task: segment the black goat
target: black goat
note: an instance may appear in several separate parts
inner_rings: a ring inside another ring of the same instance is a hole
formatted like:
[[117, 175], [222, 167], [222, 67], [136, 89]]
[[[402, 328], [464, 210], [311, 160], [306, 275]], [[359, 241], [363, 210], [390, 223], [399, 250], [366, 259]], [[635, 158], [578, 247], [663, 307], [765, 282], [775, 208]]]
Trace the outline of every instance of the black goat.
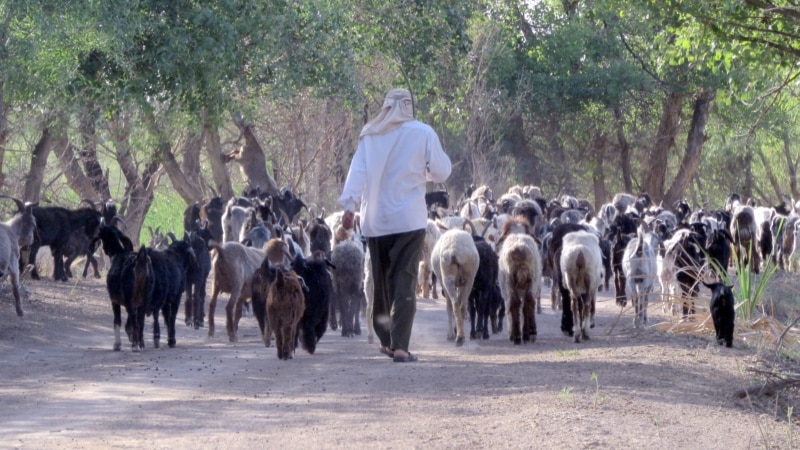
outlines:
[[93, 268], [95, 278], [101, 278], [98, 268], [98, 262], [94, 255], [98, 244], [92, 245], [92, 241], [95, 236], [86, 233], [85, 227], [81, 226], [71, 234], [67, 243], [62, 249], [65, 258], [64, 267], [65, 274], [68, 278], [72, 278], [71, 265], [79, 256], [86, 256], [86, 259], [82, 275], [84, 279], [87, 275], [90, 264]]
[[276, 214], [283, 218], [285, 226], [294, 223], [297, 216], [303, 208], [307, 208], [306, 204], [287, 187], [284, 187], [281, 191], [281, 195], [273, 198], [273, 207]]
[[41, 246], [50, 246], [54, 261], [54, 279], [58, 281], [67, 281], [67, 276], [64, 267], [64, 247], [70, 244], [70, 238], [76, 230], [83, 228], [83, 232], [88, 236], [96, 236], [101, 223], [102, 216], [100, 212], [93, 208], [81, 208], [74, 210], [56, 206], [36, 207], [32, 209], [37, 225], [37, 237], [31, 246], [28, 263], [35, 265], [30, 275], [35, 279], [41, 279], [35, 266], [37, 253]]
[[727, 276], [727, 269], [730, 263], [732, 255], [732, 251], [731, 247], [733, 239], [729, 232], [725, 229], [719, 229], [711, 232], [707, 237], [705, 245], [705, 249], [709, 263], [713, 262], [712, 267], [719, 272], [720, 277]]
[[[196, 270], [197, 263], [194, 251], [189, 242], [185, 240], [174, 240], [165, 251], [160, 251], [142, 246], [135, 257], [133, 297], [135, 302], [143, 305], [147, 316], [153, 314], [153, 339], [155, 348], [160, 347], [159, 311], [163, 316], [168, 334], [168, 346], [172, 349], [176, 344], [175, 327], [181, 299], [186, 283], [186, 273]], [[143, 320], [137, 323], [139, 327], [138, 335], [143, 336]], [[140, 347], [144, 348], [143, 339]]]
[[184, 212], [184, 231], [197, 231], [197, 228], [202, 224], [209, 229], [215, 241], [222, 242], [223, 237], [222, 218], [225, 208], [225, 201], [220, 197], [216, 196], [202, 203], [198, 202], [192, 205], [188, 206]]
[[193, 249], [196, 261], [196, 267], [186, 266], [185, 303], [185, 322], [187, 326], [193, 326], [195, 330], [203, 327], [205, 318], [205, 308], [206, 286], [211, 268], [211, 260], [208, 243], [213, 237], [207, 227], [198, 227], [196, 231], [185, 233], [184, 240], [188, 242]]
[[734, 329], [735, 313], [735, 300], [730, 286], [718, 282], [710, 284], [702, 283], [712, 291], [710, 306], [710, 311], [715, 329], [717, 342], [721, 345], [724, 343], [728, 348], [732, 347]]
[[445, 209], [449, 209], [449, 193], [446, 191], [434, 191], [432, 192], [427, 192], [425, 195], [425, 199], [428, 210], [434, 209], [440, 207]]
[[134, 270], [136, 259], [132, 241], [119, 230], [111, 226], [101, 226], [95, 241], [101, 240], [104, 252], [111, 258], [111, 264], [106, 279], [107, 288], [112, 305], [115, 340], [113, 350], [121, 351], [120, 331], [121, 327], [121, 309], [124, 305], [128, 316], [125, 329], [132, 346], [132, 351], [141, 351], [143, 347], [143, 339], [139, 324], [144, 322], [145, 314], [143, 299], [134, 297]]
[[492, 311], [492, 297], [498, 282], [499, 265], [498, 256], [489, 243], [479, 236], [472, 236], [479, 256], [479, 265], [468, 300], [468, 305], [471, 324], [470, 339], [478, 339], [478, 333], [481, 332], [481, 338], [485, 340], [489, 339], [489, 321]]
[[323, 252], [317, 250], [311, 258], [306, 259], [299, 255], [295, 257], [292, 263], [292, 268], [303, 280], [307, 289], [305, 296], [305, 308], [298, 327], [299, 331], [297, 336], [303, 349], [310, 354], [314, 354], [317, 344], [327, 329], [329, 310], [329, 304], [331, 299], [333, 288], [331, 276], [329, 269], [337, 269], [325, 256]]

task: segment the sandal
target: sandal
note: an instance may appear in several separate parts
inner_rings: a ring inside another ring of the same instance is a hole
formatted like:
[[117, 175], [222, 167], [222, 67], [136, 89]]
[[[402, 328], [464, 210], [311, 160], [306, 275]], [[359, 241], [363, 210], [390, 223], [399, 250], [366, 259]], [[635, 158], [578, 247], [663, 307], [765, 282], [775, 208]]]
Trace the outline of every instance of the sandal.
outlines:
[[394, 362], [413, 362], [418, 361], [418, 360], [417, 356], [409, 352], [408, 352], [406, 356], [394, 356], [393, 359]]
[[380, 353], [386, 355], [391, 358], [394, 358], [394, 352], [387, 347], [385, 347], [381, 346], [379, 349]]

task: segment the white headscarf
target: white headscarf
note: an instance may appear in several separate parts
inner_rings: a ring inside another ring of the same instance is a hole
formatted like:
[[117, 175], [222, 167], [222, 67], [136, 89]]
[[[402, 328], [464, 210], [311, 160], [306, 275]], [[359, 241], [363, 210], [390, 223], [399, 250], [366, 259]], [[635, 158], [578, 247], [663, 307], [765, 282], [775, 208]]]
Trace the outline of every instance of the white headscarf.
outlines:
[[414, 120], [412, 98], [408, 90], [400, 88], [396, 88], [389, 91], [387, 94], [380, 113], [377, 117], [365, 125], [362, 129], [359, 138], [368, 135], [380, 135], [385, 134], [395, 129], [407, 121]]

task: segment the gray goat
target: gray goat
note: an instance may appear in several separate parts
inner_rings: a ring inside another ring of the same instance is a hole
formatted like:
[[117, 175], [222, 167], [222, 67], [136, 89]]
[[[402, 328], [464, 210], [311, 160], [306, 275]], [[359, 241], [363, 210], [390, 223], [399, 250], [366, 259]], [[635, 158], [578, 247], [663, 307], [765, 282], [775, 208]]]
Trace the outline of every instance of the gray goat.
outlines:
[[23, 204], [20, 200], [0, 194], [0, 197], [12, 199], [18, 207], [18, 211], [12, 219], [0, 224], [0, 277], [8, 274], [11, 280], [13, 297], [14, 296], [16, 312], [18, 316], [22, 317], [24, 313], [21, 304], [19, 291], [20, 281], [20, 247], [30, 246], [33, 242], [36, 222], [31, 209], [38, 204]]

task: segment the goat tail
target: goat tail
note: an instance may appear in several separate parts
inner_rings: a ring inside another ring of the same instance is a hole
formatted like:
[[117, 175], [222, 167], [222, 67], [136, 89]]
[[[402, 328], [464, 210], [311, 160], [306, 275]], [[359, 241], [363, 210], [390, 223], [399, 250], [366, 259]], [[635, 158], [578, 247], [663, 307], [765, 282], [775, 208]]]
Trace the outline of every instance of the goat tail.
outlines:
[[584, 254], [583, 251], [579, 251], [575, 261], [575, 266], [578, 270], [583, 271], [585, 270], [586, 266], [586, 259]]

